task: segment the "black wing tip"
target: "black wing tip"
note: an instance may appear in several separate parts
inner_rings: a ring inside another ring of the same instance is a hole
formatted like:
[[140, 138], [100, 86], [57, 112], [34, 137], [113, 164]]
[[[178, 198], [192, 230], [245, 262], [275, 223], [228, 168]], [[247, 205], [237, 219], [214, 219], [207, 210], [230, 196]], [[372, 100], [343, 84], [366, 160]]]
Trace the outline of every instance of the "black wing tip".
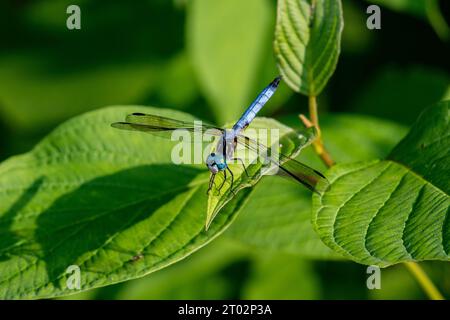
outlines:
[[111, 127], [116, 128], [122, 129], [122, 126], [130, 123], [124, 122], [115, 122], [110, 124]]
[[282, 76], [280, 75], [278, 76], [273, 80], [271, 84], [276, 87], [277, 87], [282, 79]]
[[[325, 176], [318, 171], [314, 169], [311, 168], [312, 171], [317, 174], [318, 177], [315, 177], [311, 179], [303, 179], [297, 175], [291, 172], [282, 166], [278, 167], [291, 177], [302, 184], [311, 191], [319, 195], [321, 195], [325, 192], [322, 190], [326, 190], [329, 186], [329, 182]], [[320, 188], [320, 190], [317, 189], [317, 186], [320, 182], [326, 186]]]
[[312, 169], [314, 172], [326, 180], [328, 179], [320, 172], [318, 170]]
[[132, 113], [131, 115], [136, 116], [145, 116], [146, 114], [139, 112], [134, 112], [136, 113]]

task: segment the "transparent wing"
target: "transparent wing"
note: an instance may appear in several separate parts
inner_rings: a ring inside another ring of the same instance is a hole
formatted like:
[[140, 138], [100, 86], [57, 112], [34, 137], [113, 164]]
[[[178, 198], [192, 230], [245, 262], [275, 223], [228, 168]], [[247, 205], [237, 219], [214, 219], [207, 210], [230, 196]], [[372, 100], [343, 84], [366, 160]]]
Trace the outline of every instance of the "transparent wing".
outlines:
[[263, 156], [272, 163], [279, 167], [278, 175], [290, 177], [301, 183], [314, 192], [319, 193], [316, 188], [316, 185], [321, 181], [325, 181], [328, 183], [326, 178], [318, 171], [287, 156], [280, 153], [278, 155], [278, 159], [269, 156], [268, 148], [262, 144], [244, 135], [237, 135], [237, 142], [245, 147], [258, 154]]
[[175, 130], [186, 130], [192, 132], [197, 131], [201, 133], [206, 133], [218, 136], [222, 135], [223, 129], [208, 124], [193, 122], [183, 121], [160, 116], [156, 115], [140, 113], [132, 113], [126, 117], [125, 122], [120, 122], [112, 123], [111, 126], [115, 128], [127, 130], [147, 132], [170, 138], [171, 133]]

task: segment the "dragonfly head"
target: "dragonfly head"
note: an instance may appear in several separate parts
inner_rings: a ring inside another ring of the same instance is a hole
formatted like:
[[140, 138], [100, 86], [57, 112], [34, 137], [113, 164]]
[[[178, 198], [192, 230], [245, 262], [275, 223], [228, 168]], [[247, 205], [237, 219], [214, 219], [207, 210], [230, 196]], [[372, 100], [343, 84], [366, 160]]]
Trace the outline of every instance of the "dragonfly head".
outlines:
[[214, 174], [215, 174], [226, 169], [227, 165], [222, 155], [214, 153], [212, 153], [207, 157], [206, 161], [206, 165], [210, 171]]

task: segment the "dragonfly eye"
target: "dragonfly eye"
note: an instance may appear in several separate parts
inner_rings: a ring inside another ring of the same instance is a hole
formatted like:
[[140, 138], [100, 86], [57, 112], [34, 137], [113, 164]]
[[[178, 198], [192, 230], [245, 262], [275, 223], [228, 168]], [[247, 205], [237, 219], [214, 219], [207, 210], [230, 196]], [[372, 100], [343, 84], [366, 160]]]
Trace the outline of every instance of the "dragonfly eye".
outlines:
[[211, 153], [211, 156], [214, 157], [215, 157], [215, 153]]

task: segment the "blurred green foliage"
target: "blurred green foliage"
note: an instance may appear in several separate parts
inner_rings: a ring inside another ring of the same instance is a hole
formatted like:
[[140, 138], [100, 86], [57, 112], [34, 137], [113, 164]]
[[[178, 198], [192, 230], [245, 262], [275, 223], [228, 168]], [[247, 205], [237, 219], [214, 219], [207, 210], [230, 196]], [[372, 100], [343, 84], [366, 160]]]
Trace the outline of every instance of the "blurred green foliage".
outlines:
[[450, 31], [449, 27], [442, 14], [439, 5], [439, 0], [367, 0], [370, 2], [381, 5], [386, 7], [403, 13], [407, 13], [419, 18], [423, 19], [428, 21], [433, 28], [437, 35], [443, 40], [448, 42], [450, 35]]
[[[356, 112], [363, 112], [374, 116], [391, 119], [400, 123], [411, 124], [416, 120], [418, 114], [432, 101], [440, 101], [448, 98], [447, 92], [450, 88], [450, 78], [448, 72], [435, 68], [426, 68], [422, 66], [409, 66], [404, 68], [388, 65], [382, 68], [368, 83], [366, 90], [355, 94], [355, 99], [350, 108]], [[408, 106], [407, 109], [397, 107], [403, 105]]]
[[[0, 3], [0, 160], [26, 151], [57, 125], [75, 115], [111, 104], [136, 104], [175, 108], [219, 124], [234, 120], [251, 100], [257, 91], [277, 73], [272, 51], [272, 44], [276, 4], [274, 0], [233, 1], [177, 0], [102, 1], [86, 0], [7, 0]], [[409, 125], [425, 107], [450, 96], [450, 83], [448, 39], [448, 1], [433, 1], [436, 6], [424, 13], [419, 1], [378, 1], [344, 0], [345, 26], [342, 41], [342, 51], [336, 72], [319, 98], [320, 112], [350, 112], [367, 114]], [[425, 297], [415, 281], [401, 265], [382, 270], [382, 290], [370, 291], [365, 287], [366, 268], [351, 262], [318, 262], [283, 253], [266, 254], [219, 238], [210, 245], [177, 264], [141, 279], [82, 293], [77, 297], [90, 299], [207, 298], [242, 298], [419, 299]], [[261, 114], [280, 118], [306, 111], [306, 98], [294, 94], [283, 84], [273, 100], [262, 110]], [[450, 291], [450, 272], [448, 263], [426, 262], [425, 268], [448, 298]], [[365, 26], [365, 10], [369, 2], [382, 4], [382, 31], [368, 31]], [[67, 30], [65, 23], [68, 4], [79, 4], [82, 14], [82, 29], [78, 31]], [[358, 153], [358, 144], [348, 145]]]

